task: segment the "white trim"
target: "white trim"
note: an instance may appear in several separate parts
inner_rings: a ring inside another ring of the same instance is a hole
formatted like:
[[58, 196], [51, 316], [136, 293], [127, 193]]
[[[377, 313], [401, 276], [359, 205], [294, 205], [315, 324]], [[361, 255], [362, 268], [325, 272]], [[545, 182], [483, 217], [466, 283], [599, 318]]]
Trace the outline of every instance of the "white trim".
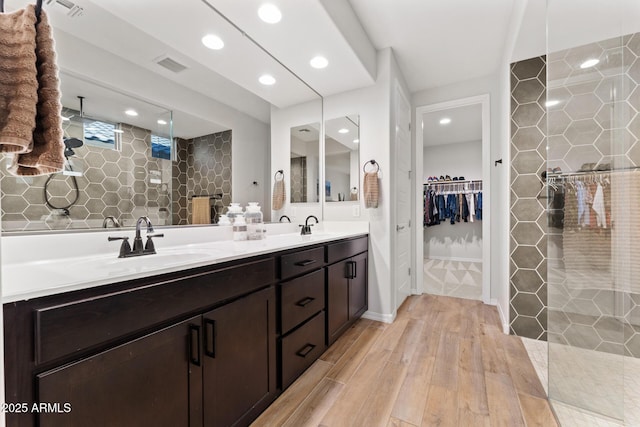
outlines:
[[366, 311], [362, 316], [362, 318], [381, 322], [391, 324], [395, 320], [396, 316], [397, 313], [395, 312], [391, 314], [387, 314], [377, 313], [369, 311]]
[[[422, 106], [415, 108], [416, 117], [414, 129], [415, 135], [415, 177], [423, 177], [422, 153], [424, 145], [422, 127], [422, 115], [427, 113], [478, 104], [482, 105], [482, 161], [483, 193], [483, 216], [482, 220], [483, 246], [482, 260], [483, 264], [482, 273], [483, 277], [482, 290], [482, 299], [485, 304], [490, 304], [491, 292], [490, 284], [491, 278], [491, 241], [493, 237], [490, 232], [491, 213], [489, 208], [491, 204], [491, 184], [490, 180], [492, 166], [490, 157], [491, 147], [491, 125], [490, 94], [475, 96]], [[424, 239], [424, 229], [420, 227], [420, 234], [422, 238], [418, 239], [414, 246], [414, 250], [417, 266], [423, 257], [422, 243]], [[414, 188], [416, 201], [422, 199], [422, 182], [416, 179]], [[424, 293], [424, 287], [422, 275], [416, 275], [416, 294]], [[422, 203], [416, 203], [414, 214], [416, 218], [422, 218]], [[414, 233], [417, 237], [418, 233]]]
[[502, 310], [501, 306], [498, 303], [497, 299], [491, 299], [490, 304], [496, 306], [497, 308], [502, 328], [504, 334], [509, 335], [510, 331], [510, 329], [508, 321], [505, 315]]
[[483, 259], [473, 258], [450, 257], [441, 256], [431, 256], [427, 258], [425, 256], [424, 260], [439, 260], [450, 261], [469, 262], [483, 262]]

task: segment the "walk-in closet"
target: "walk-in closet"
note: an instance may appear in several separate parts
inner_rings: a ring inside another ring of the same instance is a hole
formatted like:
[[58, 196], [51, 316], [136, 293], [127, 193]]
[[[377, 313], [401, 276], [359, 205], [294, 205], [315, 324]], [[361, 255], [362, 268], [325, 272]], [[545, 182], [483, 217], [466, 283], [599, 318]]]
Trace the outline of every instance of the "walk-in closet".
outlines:
[[482, 153], [482, 104], [473, 104], [464, 106], [434, 111], [423, 114], [423, 192], [422, 196], [423, 274], [423, 288], [425, 293], [479, 300], [483, 299], [483, 176]]

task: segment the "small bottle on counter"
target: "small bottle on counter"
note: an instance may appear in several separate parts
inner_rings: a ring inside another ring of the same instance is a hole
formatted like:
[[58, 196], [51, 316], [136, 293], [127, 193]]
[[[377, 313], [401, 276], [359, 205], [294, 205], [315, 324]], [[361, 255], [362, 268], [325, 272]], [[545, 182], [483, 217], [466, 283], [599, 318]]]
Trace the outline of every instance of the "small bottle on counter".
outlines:
[[230, 220], [228, 216], [226, 214], [222, 214], [219, 218], [218, 223], [219, 226], [230, 226], [232, 225]]
[[234, 219], [233, 225], [233, 241], [240, 241], [247, 240], [247, 225], [243, 216], [239, 216]]

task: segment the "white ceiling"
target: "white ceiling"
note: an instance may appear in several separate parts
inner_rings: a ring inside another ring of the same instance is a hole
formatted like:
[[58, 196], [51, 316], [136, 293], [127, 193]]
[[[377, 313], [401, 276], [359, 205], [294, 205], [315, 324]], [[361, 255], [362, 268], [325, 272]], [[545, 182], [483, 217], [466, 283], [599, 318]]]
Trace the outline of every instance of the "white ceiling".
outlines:
[[[468, 106], [458, 107], [434, 112], [426, 113], [422, 116], [423, 135], [423, 143], [425, 147], [476, 141], [482, 141], [482, 108], [480, 104], [476, 104]], [[451, 119], [450, 123], [446, 125], [442, 125], [438, 122], [445, 117]]]
[[392, 47], [411, 92], [437, 87], [488, 75], [496, 71], [503, 53], [514, 0], [444, 0], [436, 1], [414, 0], [349, 0], [377, 49]]

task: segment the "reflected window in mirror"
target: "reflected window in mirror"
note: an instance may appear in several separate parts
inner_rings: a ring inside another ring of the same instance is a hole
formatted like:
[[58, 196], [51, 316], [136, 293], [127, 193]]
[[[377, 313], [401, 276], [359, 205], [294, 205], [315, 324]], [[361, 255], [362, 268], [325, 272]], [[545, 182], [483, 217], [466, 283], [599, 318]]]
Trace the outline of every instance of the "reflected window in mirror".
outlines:
[[292, 127], [290, 134], [291, 138], [290, 169], [290, 203], [296, 203], [319, 202], [319, 175], [320, 123], [310, 123], [308, 124]]
[[359, 155], [360, 133], [359, 115], [354, 114], [325, 121], [325, 201], [330, 202], [357, 201], [359, 193], [359, 173], [360, 169]]

